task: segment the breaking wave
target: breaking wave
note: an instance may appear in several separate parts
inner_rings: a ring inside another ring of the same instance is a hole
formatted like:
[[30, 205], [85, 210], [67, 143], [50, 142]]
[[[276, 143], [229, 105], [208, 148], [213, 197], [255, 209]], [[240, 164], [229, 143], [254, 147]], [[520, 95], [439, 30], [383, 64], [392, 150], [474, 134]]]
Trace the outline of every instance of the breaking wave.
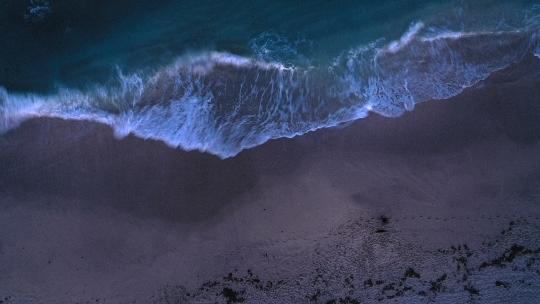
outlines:
[[270, 139], [296, 136], [316, 129], [339, 126], [366, 116], [371, 112], [390, 117], [395, 117], [413, 109], [417, 103], [433, 99], [445, 99], [456, 95], [486, 78], [492, 73], [519, 61], [528, 55], [540, 56], [539, 32], [535, 22], [528, 22], [523, 27], [500, 30], [461, 30], [435, 29], [424, 22], [416, 22], [396, 41], [386, 42], [382, 39], [344, 52], [328, 66], [314, 65], [310, 59], [312, 43], [303, 37], [290, 41], [275, 32], [267, 32], [251, 41], [254, 56], [244, 57], [222, 52], [208, 51], [180, 57], [176, 62], [148, 75], [138, 74], [124, 75], [120, 70], [114, 85], [96, 87], [84, 91], [60, 87], [55, 94], [11, 93], [0, 87], [0, 131], [5, 132], [31, 117], [56, 117], [65, 119], [88, 120], [110, 125], [119, 139], [131, 133], [142, 138], [161, 140], [173, 147], [208, 152], [223, 158], [234, 156], [244, 149], [259, 145]]

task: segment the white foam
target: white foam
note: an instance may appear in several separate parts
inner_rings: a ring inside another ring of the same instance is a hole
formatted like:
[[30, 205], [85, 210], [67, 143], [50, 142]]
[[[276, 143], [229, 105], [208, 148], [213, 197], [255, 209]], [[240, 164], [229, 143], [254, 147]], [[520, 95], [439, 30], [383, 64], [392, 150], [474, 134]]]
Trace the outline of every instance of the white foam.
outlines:
[[28, 11], [29, 12], [23, 15], [23, 16], [25, 20], [35, 21], [39, 21], [42, 20], [48, 15], [52, 12], [51, 10], [49, 1], [43, 0], [31, 0], [30, 3], [32, 5], [27, 7]]
[[439, 40], [447, 39], [452, 40], [458, 40], [464, 38], [476, 37], [483, 36], [490, 36], [507, 35], [512, 33], [517, 35], [524, 32], [521, 30], [515, 30], [513, 31], [486, 31], [464, 32], [457, 31], [455, 32], [442, 32], [437, 34], [433, 36], [419, 37], [419, 40], [425, 42], [431, 42]]
[[252, 39], [249, 43], [256, 58], [260, 61], [273, 63], [291, 68], [298, 65], [305, 66], [311, 66], [313, 62], [313, 42], [300, 34], [296, 38], [288, 37], [273, 30], [263, 32], [263, 33]]
[[412, 25], [409, 28], [405, 33], [399, 40], [393, 41], [388, 44], [387, 49], [388, 52], [393, 53], [397, 52], [411, 42], [424, 27], [424, 23], [422, 22], [417, 22]]
[[[395, 117], [413, 109], [416, 103], [431, 99], [442, 99], [457, 95], [464, 89], [487, 77], [491, 73], [520, 59], [524, 53], [533, 51], [540, 58], [540, 44], [533, 45], [521, 31], [505, 32], [445, 32], [429, 37], [421, 37], [423, 22], [417, 22], [397, 41], [381, 47], [380, 40], [369, 45], [358, 47], [342, 55], [327, 69], [303, 69], [222, 52], [204, 52], [185, 56], [149, 76], [138, 74], [126, 75], [119, 70], [116, 80], [118, 85], [110, 87], [96, 87], [85, 92], [69, 89], [59, 89], [56, 94], [50, 95], [8, 93], [5, 89], [0, 89], [0, 131], [5, 131], [32, 117], [53, 117], [78, 120], [90, 120], [110, 125], [114, 130], [116, 137], [123, 137], [131, 133], [139, 137], [161, 140], [173, 147], [181, 147], [186, 150], [206, 151], [224, 158], [236, 155], [243, 149], [261, 144], [270, 138], [291, 137], [321, 128], [330, 127], [367, 116], [369, 112]], [[457, 39], [487, 34], [487, 39], [467, 39], [462, 43], [450, 43], [444, 39]], [[477, 45], [478, 40], [496, 49], [484, 55], [482, 45]], [[476, 52], [482, 56], [465, 58]]]

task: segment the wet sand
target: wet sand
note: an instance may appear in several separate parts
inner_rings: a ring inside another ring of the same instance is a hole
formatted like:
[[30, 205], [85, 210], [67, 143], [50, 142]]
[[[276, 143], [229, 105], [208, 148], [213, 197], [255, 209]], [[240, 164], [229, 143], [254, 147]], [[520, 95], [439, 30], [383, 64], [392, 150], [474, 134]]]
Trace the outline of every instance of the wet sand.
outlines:
[[482, 302], [513, 300], [525, 302], [539, 292], [540, 244], [536, 236], [540, 230], [540, 79], [534, 75], [539, 63], [532, 58], [530, 64], [511, 68], [488, 79], [482, 88], [470, 89], [452, 99], [418, 104], [415, 110], [395, 119], [371, 115], [343, 129], [319, 130], [296, 138], [272, 140], [263, 145], [241, 152], [238, 156], [223, 160], [208, 154], [169, 148], [164, 143], [130, 136], [118, 141], [109, 127], [93, 123], [41, 118], [30, 120], [0, 138], [0, 300], [10, 303], [45, 302], [223, 302], [346, 302], [380, 300], [411, 302], [435, 301], [448, 303], [471, 300]]

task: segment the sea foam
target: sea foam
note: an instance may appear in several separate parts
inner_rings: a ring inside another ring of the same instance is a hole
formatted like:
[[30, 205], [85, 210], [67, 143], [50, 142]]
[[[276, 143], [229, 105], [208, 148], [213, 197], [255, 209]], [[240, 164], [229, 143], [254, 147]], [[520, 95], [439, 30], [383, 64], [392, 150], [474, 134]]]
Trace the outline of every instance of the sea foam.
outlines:
[[[424, 22], [416, 22], [398, 39], [387, 43], [383, 39], [345, 51], [329, 66], [314, 66], [302, 59], [295, 47], [302, 44], [309, 45], [309, 41], [302, 37], [291, 41], [273, 32], [267, 32], [252, 41], [253, 57], [239, 56], [224, 52], [208, 51], [182, 56], [173, 63], [151, 73], [124, 74], [120, 69], [113, 85], [97, 85], [85, 91], [60, 87], [55, 94], [13, 93], [0, 89], [0, 131], [6, 131], [33, 117], [56, 117], [65, 119], [90, 120], [110, 125], [118, 139], [130, 134], [143, 138], [161, 140], [173, 147], [208, 152], [223, 158], [234, 156], [244, 149], [256, 146], [274, 138], [297, 136], [316, 129], [341, 126], [374, 112], [384, 116], [395, 117], [414, 109], [416, 104], [432, 99], [445, 99], [456, 95], [486, 78], [492, 73], [517, 62], [529, 54], [540, 56], [537, 25], [529, 20], [522, 28], [509, 30], [485, 29], [452, 31], [447, 29], [438, 31]], [[288, 46], [280, 52], [279, 47]]]

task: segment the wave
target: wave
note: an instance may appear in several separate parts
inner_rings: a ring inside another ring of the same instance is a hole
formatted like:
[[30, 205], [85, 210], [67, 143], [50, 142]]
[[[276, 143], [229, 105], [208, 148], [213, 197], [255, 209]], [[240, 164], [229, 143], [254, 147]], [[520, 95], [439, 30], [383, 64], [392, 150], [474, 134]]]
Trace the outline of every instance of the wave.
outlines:
[[[78, 120], [90, 120], [110, 125], [118, 138], [131, 134], [143, 138], [161, 140], [173, 147], [211, 153], [223, 158], [232, 157], [244, 149], [259, 145], [270, 139], [297, 136], [316, 129], [341, 126], [374, 112], [384, 116], [395, 117], [413, 109], [417, 103], [433, 99], [445, 99], [455, 95], [485, 79], [491, 74], [521, 60], [528, 55], [535, 55], [540, 58], [540, 33], [535, 23], [529, 22], [521, 28], [502, 30], [453, 31], [445, 29], [438, 30], [423, 22], [415, 22], [400, 39], [386, 43], [383, 39], [342, 53], [328, 66], [312, 66], [306, 55], [295, 61], [296, 49], [283, 47], [288, 41], [279, 37], [275, 32], [267, 32], [251, 42], [255, 55], [248, 57], [210, 51], [183, 56], [175, 62], [150, 75], [125, 75], [119, 70], [115, 85], [93, 87], [85, 91], [60, 87], [55, 94], [11, 93], [0, 87], [0, 132], [6, 132], [31, 117], [53, 117]], [[309, 41], [302, 37], [289, 45], [310, 45]], [[279, 50], [286, 58], [281, 63]]]

